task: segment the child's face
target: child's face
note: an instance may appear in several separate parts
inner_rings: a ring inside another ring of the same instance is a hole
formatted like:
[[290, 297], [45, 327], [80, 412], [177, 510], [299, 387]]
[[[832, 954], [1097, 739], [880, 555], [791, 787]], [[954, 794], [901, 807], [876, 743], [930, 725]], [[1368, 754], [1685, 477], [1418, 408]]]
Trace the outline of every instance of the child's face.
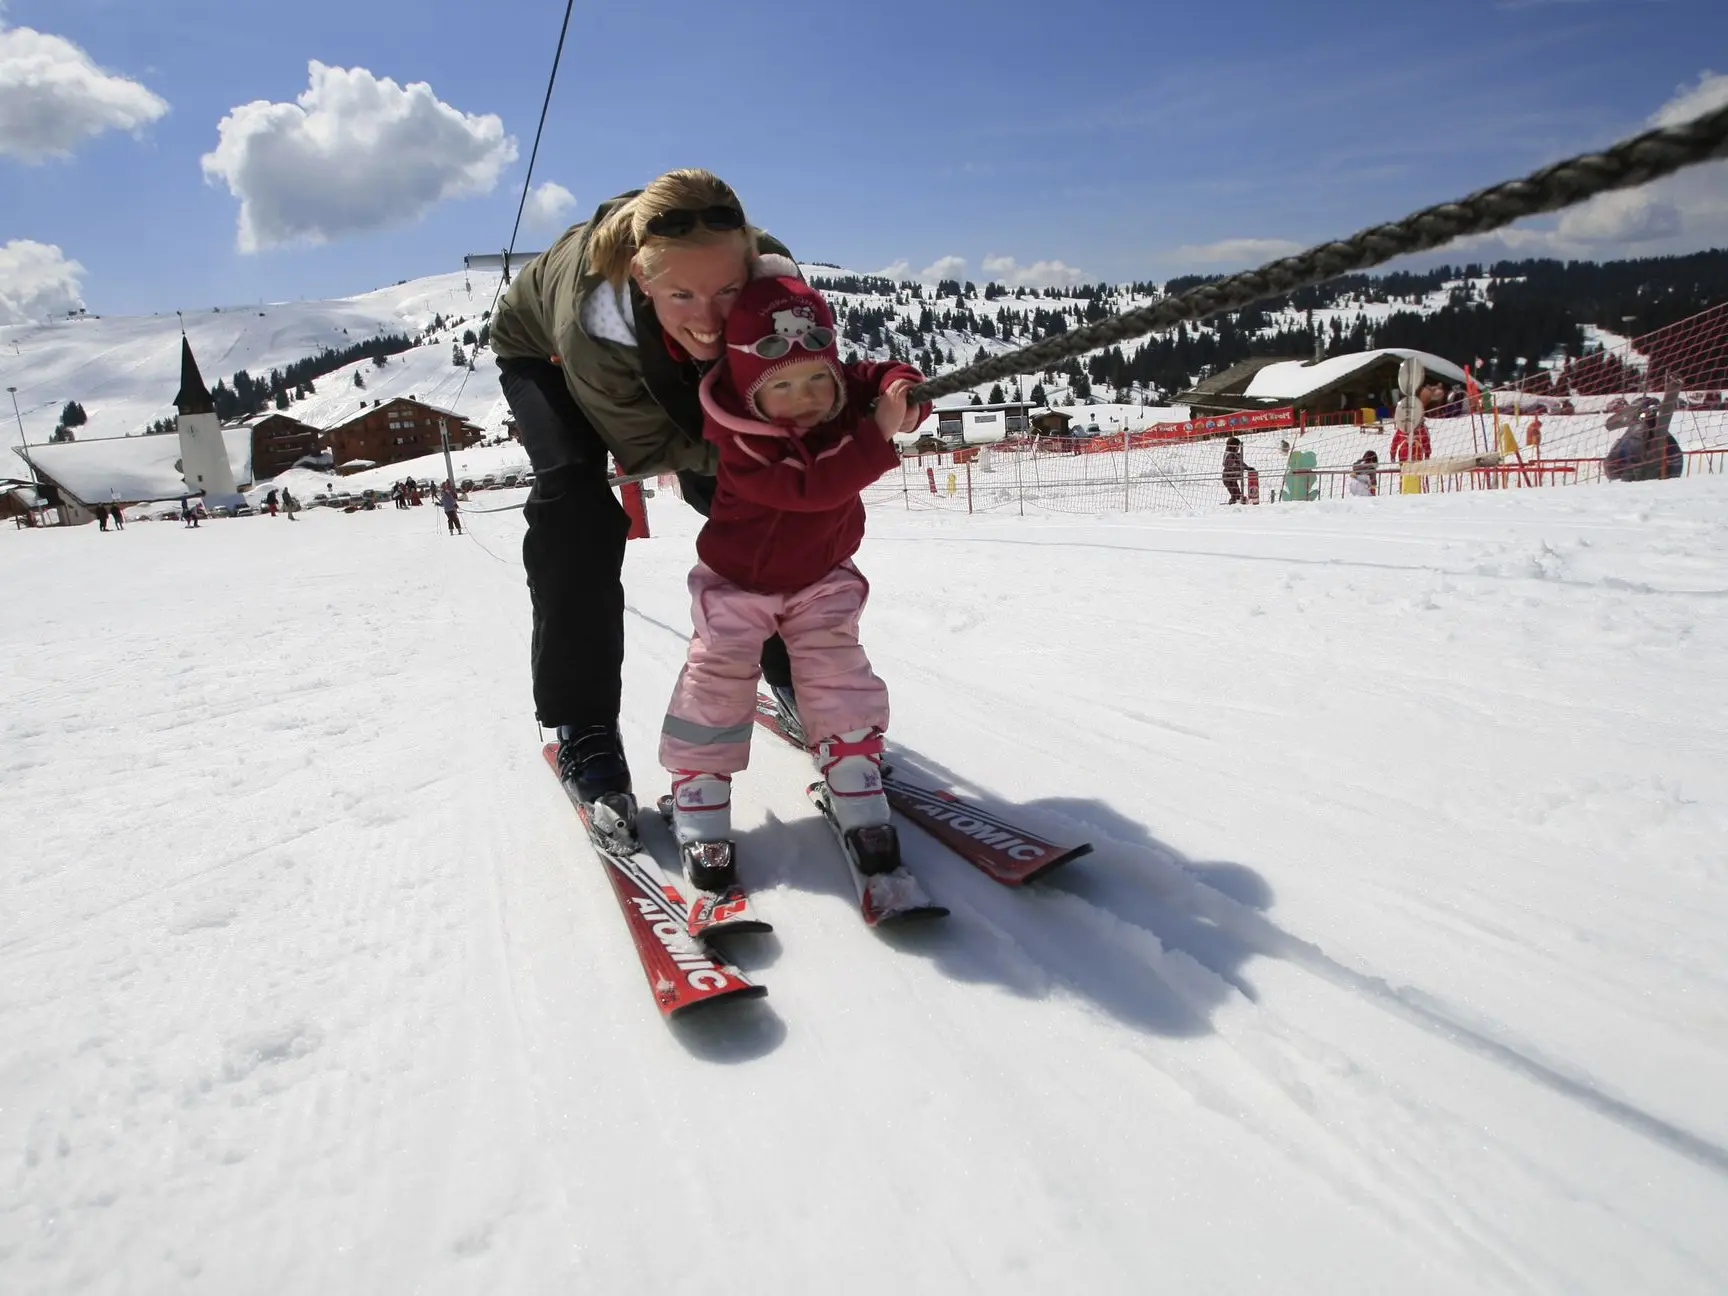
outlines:
[[800, 430], [807, 430], [824, 421], [837, 402], [833, 372], [825, 360], [808, 359], [782, 367], [756, 392], [756, 402], [763, 416], [770, 421], [791, 424]]

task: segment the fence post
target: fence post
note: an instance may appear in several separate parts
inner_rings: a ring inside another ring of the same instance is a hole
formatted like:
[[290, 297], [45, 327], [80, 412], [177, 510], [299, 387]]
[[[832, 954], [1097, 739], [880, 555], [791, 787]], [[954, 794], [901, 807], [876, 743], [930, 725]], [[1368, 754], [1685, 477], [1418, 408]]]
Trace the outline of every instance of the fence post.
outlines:
[[1123, 497], [1124, 513], [1129, 512], [1130, 502], [1129, 453], [1130, 439], [1127, 416], [1124, 417], [1122, 445], [1123, 451], [1123, 482], [1124, 488]]
[[628, 482], [621, 486], [621, 503], [630, 523], [626, 540], [649, 538], [650, 532], [641, 482]]

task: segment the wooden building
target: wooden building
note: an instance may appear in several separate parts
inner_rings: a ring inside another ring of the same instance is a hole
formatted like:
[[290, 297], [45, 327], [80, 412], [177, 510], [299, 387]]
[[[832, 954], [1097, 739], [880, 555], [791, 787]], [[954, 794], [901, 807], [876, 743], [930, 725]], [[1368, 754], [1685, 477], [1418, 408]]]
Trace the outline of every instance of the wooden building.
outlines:
[[482, 429], [459, 415], [404, 396], [382, 401], [323, 433], [323, 443], [336, 466], [353, 461], [369, 461], [375, 465], [386, 465], [439, 452], [443, 446], [439, 421], [447, 425], [450, 448], [459, 450], [479, 443], [485, 435]]
[[291, 468], [303, 458], [318, 456], [321, 452], [321, 433], [318, 429], [280, 412], [271, 412], [248, 422], [251, 432], [251, 461], [254, 481], [271, 480]]
[[1449, 384], [1464, 385], [1464, 371], [1441, 356], [1405, 348], [1386, 348], [1336, 356], [1318, 361], [1283, 360], [1255, 357], [1238, 364], [1177, 397], [1177, 403], [1189, 405], [1193, 417], [1286, 407], [1311, 417], [1366, 410], [1388, 418], [1398, 395], [1397, 380], [1400, 367], [1410, 356], [1421, 359], [1428, 374]]

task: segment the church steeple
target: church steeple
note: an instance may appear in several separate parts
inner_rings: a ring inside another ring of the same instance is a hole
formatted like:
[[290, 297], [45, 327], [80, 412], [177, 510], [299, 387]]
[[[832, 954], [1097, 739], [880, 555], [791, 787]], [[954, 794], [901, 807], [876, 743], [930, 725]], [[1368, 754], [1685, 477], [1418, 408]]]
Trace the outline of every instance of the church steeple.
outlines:
[[182, 375], [180, 389], [174, 401], [179, 414], [183, 415], [215, 413], [214, 402], [201, 376], [187, 338], [182, 334]]

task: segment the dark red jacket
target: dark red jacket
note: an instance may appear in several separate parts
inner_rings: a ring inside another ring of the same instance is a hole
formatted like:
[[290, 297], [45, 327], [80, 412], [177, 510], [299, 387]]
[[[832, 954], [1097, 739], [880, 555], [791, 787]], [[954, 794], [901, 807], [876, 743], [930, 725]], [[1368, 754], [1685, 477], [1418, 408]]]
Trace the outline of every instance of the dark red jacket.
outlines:
[[697, 552], [703, 562], [727, 580], [756, 593], [790, 593], [812, 584], [855, 553], [864, 535], [865, 511], [859, 493], [899, 463], [898, 450], [876, 425], [869, 406], [888, 383], [897, 379], [922, 381], [917, 369], [893, 361], [843, 365], [847, 398], [838, 416], [803, 433], [746, 414], [741, 401], [722, 377], [723, 366], [714, 367], [701, 384], [705, 437], [719, 448], [717, 485], [710, 515], [698, 537]]

